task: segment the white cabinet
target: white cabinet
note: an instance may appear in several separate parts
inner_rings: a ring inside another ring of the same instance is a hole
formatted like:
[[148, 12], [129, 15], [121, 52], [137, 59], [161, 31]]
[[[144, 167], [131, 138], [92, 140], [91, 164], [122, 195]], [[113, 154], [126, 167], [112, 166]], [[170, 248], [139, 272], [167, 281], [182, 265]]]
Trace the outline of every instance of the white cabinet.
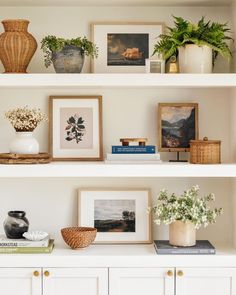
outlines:
[[24, 295], [42, 295], [41, 273], [41, 269], [29, 268], [0, 268], [0, 294], [11, 295], [17, 295], [15, 294]]
[[153, 295], [174, 295], [174, 280], [175, 282], [174, 273], [174, 268], [119, 268], [110, 268], [109, 271], [109, 295], [128, 295], [132, 294], [139, 295], [146, 295], [144, 294]]
[[65, 295], [69, 294], [78, 295], [108, 295], [108, 269], [104, 268], [48, 268], [43, 270], [43, 295]]
[[207, 295], [211, 294], [218, 295], [236, 295], [236, 268], [184, 268], [178, 269], [177, 267], [176, 272], [176, 295]]

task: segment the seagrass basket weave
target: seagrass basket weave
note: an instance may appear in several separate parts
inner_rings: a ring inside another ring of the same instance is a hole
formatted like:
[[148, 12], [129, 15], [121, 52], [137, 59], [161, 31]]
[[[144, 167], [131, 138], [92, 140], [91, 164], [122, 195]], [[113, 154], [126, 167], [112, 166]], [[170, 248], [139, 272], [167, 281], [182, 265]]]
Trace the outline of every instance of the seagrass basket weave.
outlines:
[[191, 140], [190, 143], [190, 163], [197, 164], [217, 164], [221, 163], [221, 141], [217, 140], [210, 140], [209, 141], [207, 137], [204, 137], [203, 140]]
[[83, 248], [89, 246], [95, 239], [97, 233], [97, 229], [96, 228], [88, 227], [67, 227], [69, 228], [65, 228], [61, 229], [61, 233], [63, 238], [67, 245], [71, 247], [73, 249]]

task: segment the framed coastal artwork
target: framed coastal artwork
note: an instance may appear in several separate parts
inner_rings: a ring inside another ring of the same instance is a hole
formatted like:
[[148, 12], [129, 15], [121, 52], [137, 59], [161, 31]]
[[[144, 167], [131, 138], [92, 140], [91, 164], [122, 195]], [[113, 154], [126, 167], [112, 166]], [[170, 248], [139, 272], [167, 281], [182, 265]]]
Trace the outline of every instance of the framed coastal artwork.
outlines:
[[198, 103], [160, 103], [158, 106], [158, 147], [159, 151], [167, 151], [174, 152], [189, 151], [190, 147], [190, 140], [198, 139]]
[[91, 24], [91, 33], [93, 42], [98, 46], [99, 50], [98, 58], [97, 58], [92, 61], [92, 72], [97, 73], [145, 73], [145, 60], [152, 56], [155, 44], [158, 40], [159, 35], [163, 33], [163, 23], [155, 22], [97, 22]]
[[102, 145], [102, 96], [64, 96], [50, 96], [49, 101], [49, 114], [50, 112], [49, 121], [50, 126], [49, 139], [49, 148], [51, 155], [54, 160], [64, 160], [68, 161], [77, 160], [91, 161], [99, 160], [103, 160]]
[[97, 228], [97, 235], [95, 243], [152, 243], [151, 234], [151, 217], [149, 213], [147, 213], [147, 208], [150, 207], [150, 191], [147, 189], [115, 189], [80, 189], [78, 192], [78, 222], [79, 226], [88, 226]]

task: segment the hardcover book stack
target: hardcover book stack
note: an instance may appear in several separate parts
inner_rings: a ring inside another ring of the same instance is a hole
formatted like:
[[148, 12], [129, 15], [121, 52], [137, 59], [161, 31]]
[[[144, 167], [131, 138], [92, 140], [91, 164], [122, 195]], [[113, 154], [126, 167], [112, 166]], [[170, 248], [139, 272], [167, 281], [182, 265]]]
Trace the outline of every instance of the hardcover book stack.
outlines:
[[[148, 145], [142, 144], [136, 145], [132, 145], [126, 144], [128, 145], [116, 145], [112, 146], [112, 152], [107, 154], [106, 161], [106, 163], [110, 163], [115, 164], [113, 163], [128, 164], [133, 164], [131, 163], [137, 164], [141, 163], [141, 164], [145, 163], [152, 164], [160, 163], [161, 162], [159, 153], [156, 153], [156, 147], [153, 145]], [[127, 139], [125, 140], [133, 141], [137, 141], [140, 139]]]
[[51, 253], [53, 249], [54, 245], [54, 240], [47, 237], [45, 239], [38, 241], [31, 241], [23, 238], [21, 239], [9, 239], [4, 235], [0, 235], [0, 253], [4, 253], [15, 254], [13, 253], [19, 254], [26, 253], [30, 254], [45, 253]]
[[197, 240], [195, 246], [187, 247], [179, 247], [173, 246], [169, 244], [169, 241], [165, 240], [155, 240], [154, 242], [154, 246], [157, 253], [157, 254], [168, 255], [211, 255], [216, 253], [215, 247], [207, 240]]

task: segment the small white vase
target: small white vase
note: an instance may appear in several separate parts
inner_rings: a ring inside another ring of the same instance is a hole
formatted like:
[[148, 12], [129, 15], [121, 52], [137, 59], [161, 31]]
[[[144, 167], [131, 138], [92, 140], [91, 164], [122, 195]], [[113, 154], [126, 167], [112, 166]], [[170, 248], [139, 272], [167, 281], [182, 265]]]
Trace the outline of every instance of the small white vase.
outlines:
[[174, 246], [178, 246], [185, 247], [194, 246], [196, 243], [196, 229], [193, 223], [189, 221], [185, 222], [179, 221], [175, 221], [169, 225], [169, 243]]
[[184, 47], [180, 47], [179, 50], [179, 65], [180, 73], [212, 73], [212, 50], [210, 47], [206, 46], [198, 46], [194, 44], [189, 44]]
[[10, 144], [10, 153], [23, 154], [38, 154], [39, 152], [39, 144], [37, 140], [33, 137], [33, 132], [16, 132], [16, 136], [12, 142]]

